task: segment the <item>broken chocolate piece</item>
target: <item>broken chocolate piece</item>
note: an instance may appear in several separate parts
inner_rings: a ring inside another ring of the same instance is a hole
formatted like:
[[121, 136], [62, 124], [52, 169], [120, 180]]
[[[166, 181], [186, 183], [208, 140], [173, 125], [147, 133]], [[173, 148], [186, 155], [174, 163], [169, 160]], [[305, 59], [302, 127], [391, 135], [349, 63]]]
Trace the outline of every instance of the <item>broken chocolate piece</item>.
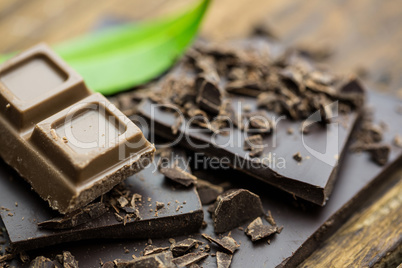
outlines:
[[172, 261], [173, 257], [171, 252], [170, 251], [166, 251], [158, 254], [155, 254], [141, 257], [128, 261], [120, 260], [116, 260], [114, 261], [117, 267], [121, 267], [122, 268], [126, 267], [135, 268], [152, 267], [156, 267], [171, 268], [176, 267], [174, 263]]
[[263, 141], [262, 136], [258, 134], [259, 135], [255, 135], [247, 137], [244, 142], [244, 146], [243, 148], [244, 150], [248, 150], [250, 151], [249, 155], [251, 156], [249, 157], [256, 157], [261, 155], [263, 151], [264, 147], [263, 146]]
[[165, 204], [162, 202], [160, 202], [156, 201], [156, 210], [159, 210], [165, 207]]
[[189, 265], [200, 261], [210, 255], [208, 253], [198, 252], [196, 253], [189, 253], [183, 256], [175, 258], [172, 260], [174, 264], [175, 264], [179, 267], [184, 267]]
[[245, 231], [246, 234], [252, 238], [250, 239], [254, 242], [259, 240], [270, 236], [276, 233], [280, 233], [282, 230], [275, 226], [273, 226], [263, 225], [263, 223], [260, 217], [259, 217], [254, 220], [254, 221], [250, 223]]
[[41, 44], [17, 55], [0, 66], [0, 127], [1, 131], [0, 148], [0, 155], [6, 163], [13, 167], [53, 209], [65, 214], [81, 208], [108, 191], [131, 175], [143, 169], [145, 162], [152, 160], [155, 147], [146, 140], [142, 132], [136, 125], [99, 93], [94, 94], [87, 89], [83, 79], [47, 46]]
[[224, 191], [223, 187], [216, 185], [204, 180], [197, 179], [197, 190], [202, 204], [205, 205], [215, 202], [216, 198]]
[[270, 119], [264, 112], [255, 112], [253, 113], [249, 113], [247, 116], [248, 120], [249, 120], [247, 125], [246, 123], [246, 131], [250, 132], [255, 133], [265, 134], [271, 132], [273, 125]]
[[212, 215], [213, 220], [214, 224], [214, 228], [216, 233], [222, 233], [233, 229], [239, 226], [245, 222], [249, 220], [262, 215], [263, 211], [262, 204], [259, 196], [247, 190], [243, 189], [237, 190], [231, 190], [224, 193], [218, 197], [214, 205], [214, 209]]
[[265, 216], [265, 220], [266, 218], [267, 222], [273, 226], [276, 226], [276, 223], [274, 219], [270, 210], [269, 209], [266, 215]]
[[368, 151], [370, 154], [373, 161], [380, 165], [385, 165], [388, 161], [391, 148], [390, 147], [388, 144], [369, 144], [365, 146], [364, 146], [363, 150]]
[[191, 174], [187, 172], [178, 166], [174, 165], [173, 167], [163, 167], [158, 170], [169, 179], [184, 186], [188, 187], [193, 184], [195, 185], [197, 182], [197, 178]]
[[38, 222], [38, 226], [47, 229], [69, 229], [80, 225], [102, 216], [107, 210], [104, 204], [100, 202], [88, 205], [84, 208], [78, 210], [67, 214], [62, 218], [57, 218], [39, 223]]
[[220, 268], [228, 268], [230, 267], [233, 256], [234, 255], [218, 251], [216, 253], [217, 267]]
[[143, 255], [145, 256], [153, 254], [160, 253], [164, 251], [169, 249], [169, 247], [156, 247], [152, 245], [148, 245], [145, 249], [144, 247], [144, 251]]
[[197, 245], [202, 244], [202, 242], [198, 240], [190, 238], [184, 240], [171, 245], [170, 249], [171, 249], [172, 252], [174, 257], [177, 257], [183, 255], [191, 249]]
[[[75, 258], [70, 252], [66, 251], [64, 251], [62, 255], [62, 260], [61, 264], [62, 264], [64, 268], [79, 268], [78, 263]], [[59, 261], [60, 263], [60, 260]]]
[[233, 254], [240, 246], [232, 237], [228, 236], [226, 236], [221, 239], [215, 239], [210, 236], [206, 234], [202, 234], [203, 237], [209, 241], [214, 243], [221, 247], [224, 250], [230, 253], [231, 254]]
[[398, 147], [402, 148], [402, 140], [401, 136], [397, 134], [397, 136], [396, 134], [393, 140], [394, 145]]

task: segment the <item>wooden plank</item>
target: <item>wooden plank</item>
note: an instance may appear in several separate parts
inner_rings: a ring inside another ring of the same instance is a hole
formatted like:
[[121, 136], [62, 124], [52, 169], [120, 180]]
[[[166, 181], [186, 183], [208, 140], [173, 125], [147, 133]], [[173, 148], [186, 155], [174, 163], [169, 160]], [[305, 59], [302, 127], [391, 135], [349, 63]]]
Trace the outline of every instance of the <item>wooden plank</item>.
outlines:
[[304, 268], [311, 267], [371, 267], [377, 264], [386, 262], [389, 267], [395, 267], [401, 261], [402, 251], [402, 172], [399, 176], [399, 182], [388, 191], [374, 203], [362, 211], [357, 213], [342, 226], [339, 230], [323, 243], [322, 247], [314, 252], [308, 259], [299, 266]]

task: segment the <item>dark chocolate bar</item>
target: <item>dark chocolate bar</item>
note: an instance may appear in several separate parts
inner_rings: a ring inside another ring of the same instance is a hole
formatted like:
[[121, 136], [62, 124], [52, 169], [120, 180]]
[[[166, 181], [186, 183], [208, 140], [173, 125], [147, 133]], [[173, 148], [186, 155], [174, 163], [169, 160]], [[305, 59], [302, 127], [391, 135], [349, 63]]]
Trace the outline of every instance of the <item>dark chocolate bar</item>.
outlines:
[[126, 178], [139, 171], [152, 160], [154, 146], [147, 141], [138, 127], [105, 98], [99, 94], [92, 94], [86, 87], [82, 78], [45, 45], [38, 45], [9, 60], [0, 66], [0, 154], [6, 163], [13, 167], [52, 208], [64, 214], [80, 208], [111, 189]]
[[[244, 233], [249, 223], [243, 226], [242, 230], [236, 229], [232, 230], [231, 235], [242, 246], [233, 254], [232, 267], [294, 267], [305, 259], [353, 213], [368, 201], [369, 202], [401, 180], [401, 173], [393, 174], [400, 169], [402, 161], [402, 148], [393, 143], [389, 160], [386, 166], [380, 166], [372, 162], [369, 155], [347, 151], [342, 164], [343, 168], [339, 170], [338, 176], [331, 199], [325, 207], [319, 207], [299, 199], [295, 200], [292, 196], [279, 191], [275, 188], [258, 181], [250, 182], [249, 177], [237, 171], [231, 170], [199, 170], [193, 172], [197, 177], [208, 180], [217, 184], [230, 181], [230, 188], [246, 188], [260, 196], [265, 211], [270, 210], [273, 217], [278, 225], [284, 227], [281, 233], [269, 238], [270, 245], [266, 239], [254, 242]], [[40, 255], [44, 255], [49, 258], [67, 250], [72, 252], [82, 267], [97, 267], [101, 264], [118, 259], [132, 260], [131, 254], [139, 257], [149, 241], [145, 240], [141, 241], [122, 240], [118, 241], [102, 240], [95, 240], [61, 245], [28, 252], [32, 259]], [[397, 113], [397, 108], [402, 105], [402, 101], [376, 93], [369, 93], [369, 103], [374, 109], [374, 123], [383, 122], [388, 126], [388, 130], [384, 132], [384, 142], [391, 143], [395, 136], [402, 133], [402, 125], [393, 123], [401, 121], [402, 115]], [[212, 219], [206, 214], [207, 228], [190, 237], [204, 242], [201, 233], [206, 233], [217, 239], [214, 231]], [[212, 245], [210, 255], [200, 264], [204, 267], [216, 267], [216, 257], [211, 257], [219, 249]], [[166, 239], [154, 239], [151, 244], [156, 247], [163, 247], [170, 246], [170, 242]], [[174, 237], [177, 242], [183, 240], [189, 236]], [[204, 206], [205, 212], [209, 206]], [[12, 264], [19, 264], [16, 260]]]
[[[194, 185], [187, 188], [175, 186], [158, 171], [156, 165], [160, 158], [156, 156], [153, 164], [146, 168], [141, 172], [130, 177], [124, 182], [124, 190], [132, 193], [127, 198], [130, 203], [135, 197], [135, 208], [121, 204], [116, 204], [114, 208], [110, 207], [106, 213], [97, 218], [70, 229], [54, 230], [38, 226], [40, 222], [48, 221], [59, 215], [47, 207], [46, 203], [30, 190], [30, 186], [26, 183], [9, 167], [3, 161], [0, 166], [0, 203], [2, 207], [0, 214], [7, 229], [11, 243], [14, 247], [22, 249], [32, 249], [72, 241], [97, 238], [151, 238], [172, 236], [195, 232], [200, 228], [203, 218], [203, 213], [200, 201]], [[176, 157], [179, 161], [180, 166], [187, 171], [185, 154], [180, 150], [174, 150], [171, 155], [164, 157]], [[139, 219], [129, 217], [125, 219], [125, 215], [130, 214], [133, 210], [138, 210]], [[104, 203], [108, 205], [105, 195], [102, 199]], [[120, 211], [116, 217], [116, 208]]]

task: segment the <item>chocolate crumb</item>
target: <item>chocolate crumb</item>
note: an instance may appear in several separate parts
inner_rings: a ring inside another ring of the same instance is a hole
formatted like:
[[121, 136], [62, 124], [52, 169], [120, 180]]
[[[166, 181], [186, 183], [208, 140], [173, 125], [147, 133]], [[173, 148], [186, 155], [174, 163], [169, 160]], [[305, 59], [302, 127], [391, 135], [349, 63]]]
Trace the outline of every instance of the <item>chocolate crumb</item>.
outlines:
[[263, 151], [263, 141], [262, 136], [258, 134], [259, 135], [256, 135], [250, 136], [245, 139], [243, 148], [244, 150], [248, 150], [250, 151], [249, 155], [251, 156], [249, 157], [256, 157], [261, 155]]
[[293, 157], [297, 162], [301, 162], [302, 161], [302, 157], [300, 153], [301, 152], [298, 152], [294, 154]]
[[393, 141], [394, 145], [398, 147], [402, 148], [402, 140], [401, 136], [397, 134], [394, 138]]
[[165, 204], [162, 202], [160, 202], [156, 201], [156, 210], [158, 210], [164, 208]]
[[268, 210], [266, 216], [265, 214], [265, 218], [270, 225], [275, 226], [276, 226], [276, 223], [272, 215], [270, 210]]

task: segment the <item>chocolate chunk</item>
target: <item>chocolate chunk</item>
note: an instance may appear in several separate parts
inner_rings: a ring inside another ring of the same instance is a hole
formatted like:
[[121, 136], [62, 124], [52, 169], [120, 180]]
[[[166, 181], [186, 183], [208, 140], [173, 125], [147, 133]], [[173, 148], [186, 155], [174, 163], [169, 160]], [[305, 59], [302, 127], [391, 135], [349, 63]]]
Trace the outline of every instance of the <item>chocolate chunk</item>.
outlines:
[[69, 229], [80, 225], [102, 216], [107, 210], [104, 204], [100, 202], [88, 205], [84, 208], [78, 210], [67, 214], [62, 218], [57, 218], [39, 223], [38, 222], [38, 226], [47, 229]]
[[255, 83], [251, 83], [246, 81], [240, 80], [239, 80], [228, 83], [225, 88], [227, 92], [235, 94], [248, 96], [252, 97], [256, 97], [262, 93], [261, 87], [262, 86]]
[[78, 263], [75, 259], [75, 258], [70, 252], [66, 251], [62, 253], [62, 263], [64, 268], [79, 268]]
[[207, 205], [213, 202], [215, 202], [216, 198], [224, 191], [223, 187], [216, 185], [204, 180], [197, 179], [197, 189], [201, 202], [203, 205]]
[[173, 259], [173, 263], [177, 265], [179, 267], [184, 267], [189, 265], [200, 261], [205, 258], [209, 255], [208, 253], [198, 252], [196, 253], [189, 253], [183, 256], [179, 257]]
[[221, 233], [232, 230], [247, 221], [263, 214], [263, 210], [261, 202], [259, 196], [247, 190], [243, 189], [237, 190], [231, 190], [224, 193], [218, 197], [214, 205], [214, 209], [212, 215], [213, 220], [214, 224], [214, 228], [216, 233]]
[[258, 133], [265, 134], [271, 132], [272, 128], [273, 128], [273, 124], [266, 114], [263, 112], [255, 112], [247, 115], [248, 120], [249, 120], [247, 125], [246, 123], [247, 129], [246, 127], [246, 131], [251, 131], [254, 133]]
[[159, 210], [165, 207], [165, 204], [162, 202], [160, 202], [156, 201], [156, 210]]
[[123, 197], [125, 196], [120, 196], [117, 200], [121, 208], [123, 208], [127, 205], [128, 205], [129, 202], [128, 202], [127, 198]]
[[162, 267], [171, 268], [176, 267], [174, 263], [172, 262], [173, 258], [172, 254], [170, 251], [166, 251], [158, 254], [156, 254], [140, 257], [133, 260], [128, 261], [120, 260], [116, 260], [114, 261], [117, 267], [122, 267], [120, 268], [127, 267], [133, 268], [154, 267]]
[[254, 242], [259, 240], [270, 236], [281, 231], [278, 227], [274, 226], [263, 225], [263, 223], [260, 217], [259, 217], [254, 220], [254, 221], [250, 223], [245, 231], [246, 234], [252, 238], [250, 239]]
[[302, 157], [300, 153], [301, 152], [297, 152], [297, 153], [293, 155], [293, 157], [297, 162], [301, 162], [303, 158]]
[[398, 147], [402, 148], [402, 140], [401, 136], [397, 134], [397, 136], [396, 134], [393, 140], [393, 144]]
[[188, 187], [193, 184], [197, 184], [197, 178], [191, 174], [187, 172], [178, 166], [174, 165], [174, 166], [169, 168], [165, 167], [160, 168], [159, 171], [169, 179], [186, 187]]
[[172, 252], [174, 257], [177, 257], [183, 255], [191, 249], [195, 247], [197, 245], [202, 244], [202, 242], [198, 240], [190, 238], [183, 240], [174, 244], [172, 244], [170, 248]]
[[217, 267], [220, 268], [228, 268], [230, 267], [233, 255], [232, 254], [228, 254], [223, 252], [217, 251], [216, 253]]
[[262, 136], [258, 134], [259, 135], [255, 135], [247, 137], [244, 142], [244, 146], [243, 149], [245, 150], [249, 150], [250, 152], [250, 157], [256, 157], [261, 155], [263, 151], [263, 141]]
[[[7, 61], [0, 66], [0, 103], [0, 112], [2, 136], [7, 138], [0, 139], [0, 156], [21, 175], [44, 200], [48, 202], [49, 206], [63, 214], [72, 212], [83, 207], [111, 189], [129, 176], [142, 170], [152, 158], [155, 149], [153, 145], [146, 140], [140, 129], [119, 110], [111, 108], [111, 103], [100, 94], [93, 94], [86, 86], [82, 78], [48, 47], [43, 43], [15, 56], [12, 60]], [[118, 153], [124, 150], [124, 154]]]
[[109, 262], [104, 263], [102, 266], [102, 268], [115, 268], [115, 266], [114, 262], [109, 261]]
[[30, 267], [31, 268], [54, 268], [55, 266], [54, 262], [51, 260], [43, 256], [38, 256], [31, 262]]
[[214, 243], [221, 247], [224, 250], [230, 253], [231, 254], [233, 254], [240, 246], [232, 237], [228, 236], [226, 236], [221, 239], [215, 239], [210, 236], [206, 234], [202, 234], [203, 237], [209, 241]]
[[148, 246], [144, 248], [144, 252], [143, 255], [145, 256], [153, 254], [160, 253], [164, 251], [169, 249], [169, 247], [157, 247], [150, 245], [148, 245]]

